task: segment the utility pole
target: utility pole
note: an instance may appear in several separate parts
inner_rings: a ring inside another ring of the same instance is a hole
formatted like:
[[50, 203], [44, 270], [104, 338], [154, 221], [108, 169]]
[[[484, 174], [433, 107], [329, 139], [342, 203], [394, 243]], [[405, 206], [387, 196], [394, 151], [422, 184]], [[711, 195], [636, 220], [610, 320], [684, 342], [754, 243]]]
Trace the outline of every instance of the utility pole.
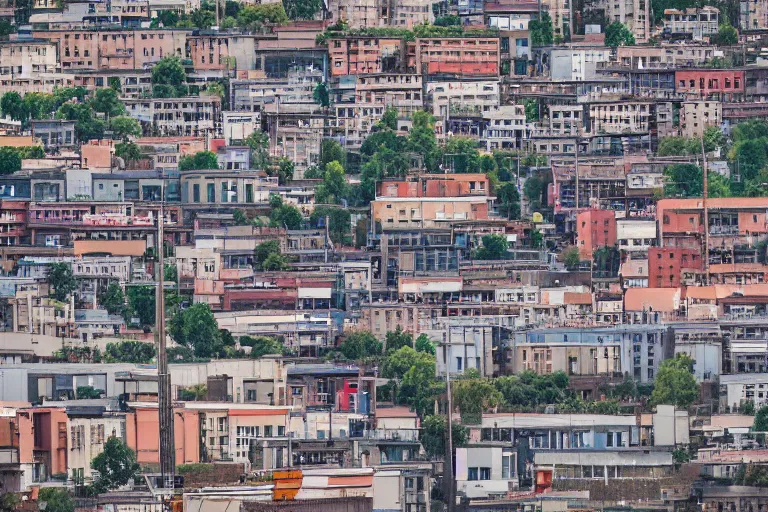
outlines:
[[162, 484], [165, 489], [173, 489], [175, 472], [175, 450], [173, 406], [171, 396], [171, 383], [167, 359], [165, 325], [164, 294], [164, 185], [161, 189], [160, 205], [158, 219], [157, 261], [156, 278], [157, 282], [156, 297], [156, 333], [158, 348], [157, 364], [158, 372], [158, 403], [160, 454], [160, 468]]
[[452, 394], [450, 376], [450, 372], [448, 352], [450, 347], [450, 326], [449, 329], [449, 343], [445, 346], [444, 357], [446, 372], [447, 400], [447, 436], [448, 440], [447, 455], [448, 462], [446, 467], [444, 467], [443, 476], [446, 481], [447, 479], [448, 492], [446, 508], [447, 512], [454, 512], [455, 508], [455, 487], [453, 461], [452, 418]]
[[575, 207], [577, 215], [580, 204], [579, 203], [579, 139], [577, 135], [575, 146]]
[[703, 137], [700, 140], [703, 163], [703, 200], [704, 230], [704, 264], [706, 283], [707, 287], [710, 283], [709, 248], [709, 226], [707, 200], [708, 200], [708, 169]]

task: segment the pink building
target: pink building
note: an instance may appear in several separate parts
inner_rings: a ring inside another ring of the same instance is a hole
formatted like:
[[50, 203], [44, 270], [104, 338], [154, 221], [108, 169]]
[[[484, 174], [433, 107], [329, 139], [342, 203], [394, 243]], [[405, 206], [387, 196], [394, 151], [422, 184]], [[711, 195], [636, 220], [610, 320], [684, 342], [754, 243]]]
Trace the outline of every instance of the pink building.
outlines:
[[[159, 423], [157, 406], [148, 406], [146, 407], [138, 407], [127, 413], [125, 419], [126, 444], [137, 453], [137, 462], [142, 465], [159, 465]], [[176, 456], [176, 464], [200, 463], [200, 430], [198, 412], [177, 407], [174, 411], [174, 432]]]
[[607, 210], [590, 209], [578, 214], [577, 219], [577, 242], [580, 256], [583, 259], [591, 260], [594, 251], [600, 247], [609, 246], [614, 246], [616, 243], [616, 222], [614, 212]]

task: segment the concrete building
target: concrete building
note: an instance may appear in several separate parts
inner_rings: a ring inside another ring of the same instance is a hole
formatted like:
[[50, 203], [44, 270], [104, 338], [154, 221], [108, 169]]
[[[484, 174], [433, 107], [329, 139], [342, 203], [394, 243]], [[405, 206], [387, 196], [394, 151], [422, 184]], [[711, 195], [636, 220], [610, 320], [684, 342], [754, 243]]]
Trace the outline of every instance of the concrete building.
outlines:
[[615, 246], [617, 241], [617, 224], [615, 216], [613, 212], [604, 210], [591, 209], [577, 214], [577, 246], [582, 259], [591, 260], [594, 251], [602, 247], [609, 246]]
[[698, 40], [707, 39], [713, 35], [718, 33], [720, 13], [719, 9], [711, 6], [705, 6], [701, 8], [688, 8], [684, 10], [672, 9], [665, 9], [663, 14], [664, 18], [664, 30], [674, 34], [691, 34], [694, 40]]
[[214, 136], [219, 133], [221, 127], [218, 121], [221, 100], [216, 96], [201, 96], [195, 97], [152, 99], [123, 99], [127, 114], [141, 123], [146, 135], [176, 136]]
[[719, 128], [722, 122], [722, 103], [717, 101], [687, 101], [682, 104], [680, 112], [680, 117], [681, 135], [685, 137], [698, 139], [702, 137], [707, 127], [713, 126]]

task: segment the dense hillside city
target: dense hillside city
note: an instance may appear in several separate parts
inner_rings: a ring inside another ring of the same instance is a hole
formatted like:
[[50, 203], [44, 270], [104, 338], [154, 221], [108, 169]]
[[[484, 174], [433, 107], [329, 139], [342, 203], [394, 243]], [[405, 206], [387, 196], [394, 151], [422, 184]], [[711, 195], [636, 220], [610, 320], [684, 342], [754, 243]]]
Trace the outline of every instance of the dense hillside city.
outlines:
[[767, 512], [768, 500], [768, 0], [0, 0], [0, 512]]

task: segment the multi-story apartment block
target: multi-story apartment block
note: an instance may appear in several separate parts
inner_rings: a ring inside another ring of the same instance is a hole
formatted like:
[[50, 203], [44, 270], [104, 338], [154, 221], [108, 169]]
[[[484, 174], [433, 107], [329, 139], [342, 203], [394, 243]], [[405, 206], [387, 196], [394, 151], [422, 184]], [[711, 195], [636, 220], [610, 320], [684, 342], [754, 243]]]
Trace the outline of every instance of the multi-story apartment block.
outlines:
[[411, 58], [410, 53], [406, 53], [406, 40], [397, 38], [355, 37], [328, 39], [328, 52], [330, 71], [331, 76], [360, 75], [380, 73], [404, 72], [416, 65], [415, 59]]
[[605, 134], [639, 134], [648, 133], [653, 123], [655, 103], [640, 101], [625, 101], [627, 102], [593, 103], [589, 104], [589, 128], [591, 133], [596, 135]]
[[289, 71], [286, 78], [258, 78], [236, 79], [231, 80], [231, 109], [237, 112], [310, 113], [315, 111], [319, 108], [313, 97], [313, 90], [318, 83], [323, 81], [323, 73], [319, 70], [304, 69], [296, 71]]
[[152, 99], [146, 98], [124, 99], [127, 114], [140, 122], [146, 135], [179, 136], [207, 136], [216, 135], [220, 130], [221, 126], [218, 120], [221, 103], [220, 97], [215, 96], [200, 96], [194, 97]]
[[715, 101], [708, 101], [687, 101], [682, 104], [680, 114], [681, 134], [685, 137], [694, 138], [698, 139], [702, 137], [706, 128], [711, 126], [718, 127], [722, 124], [722, 112], [723, 108], [722, 103]]
[[522, 148], [522, 142], [528, 133], [526, 121], [525, 109], [523, 105], [506, 105], [483, 113], [483, 118], [487, 120], [487, 126], [481, 138], [481, 143], [484, 143], [487, 151], [519, 149]]
[[603, 0], [597, 4], [597, 8], [603, 9], [608, 23], [619, 22], [627, 26], [634, 36], [637, 43], [646, 43], [650, 35], [650, 2], [643, 0], [624, 0], [617, 2]]
[[684, 10], [672, 9], [665, 9], [663, 14], [664, 20], [664, 30], [670, 33], [677, 34], [691, 34], [694, 40], [708, 39], [709, 37], [718, 33], [719, 28], [720, 10], [711, 6], [705, 6], [701, 8], [688, 8]]
[[743, 99], [745, 90], [745, 80], [744, 71], [740, 70], [678, 70], [675, 74], [676, 92], [687, 99], [709, 99], [731, 101], [736, 101]]
[[422, 110], [424, 105], [422, 76], [417, 74], [382, 74], [380, 75], [365, 75], [357, 77], [357, 81], [355, 89], [356, 102], [360, 104], [379, 105], [396, 108], [400, 116], [408, 119], [415, 111]]
[[464, 77], [485, 77], [498, 76], [500, 71], [500, 41], [498, 37], [479, 37], [463, 36], [451, 38], [417, 38], [415, 43], [416, 51], [415, 68], [418, 72], [439, 77], [445, 76]]
[[410, 28], [416, 25], [433, 22], [434, 16], [431, 3], [426, 0], [397, 0], [393, 2], [381, 0], [332, 0], [329, 4], [329, 10], [333, 15], [334, 21], [345, 20], [351, 28], [361, 28], [387, 26]]

